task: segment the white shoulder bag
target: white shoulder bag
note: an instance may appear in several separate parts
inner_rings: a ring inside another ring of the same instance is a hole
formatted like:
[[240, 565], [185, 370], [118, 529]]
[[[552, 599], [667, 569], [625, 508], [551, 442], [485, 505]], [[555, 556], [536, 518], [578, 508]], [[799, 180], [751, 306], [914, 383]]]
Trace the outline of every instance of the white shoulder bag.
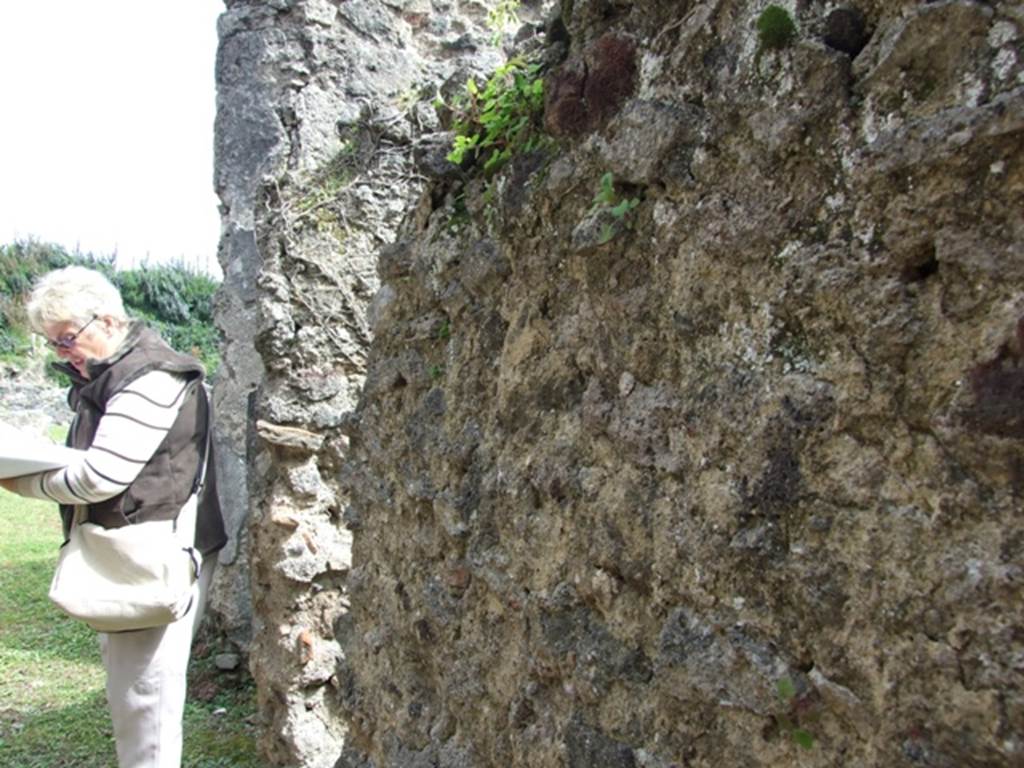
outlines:
[[198, 578], [203, 556], [193, 547], [199, 496], [205, 480], [211, 429], [207, 422], [206, 443], [200, 472], [193, 492], [175, 520], [143, 522], [110, 529], [85, 521], [86, 507], [77, 506], [68, 541], [62, 546], [49, 592], [50, 599], [67, 614], [102, 632], [115, 632], [150, 628], [172, 623], [187, 614], [194, 598], [193, 585]]
[[[50, 599], [67, 614], [86, 623], [98, 631], [109, 632], [143, 629], [169, 624], [187, 614], [193, 598], [193, 587], [201, 564], [201, 556], [185, 538], [194, 536], [197, 497], [192, 495], [178, 517], [178, 530], [174, 529], [174, 521], [152, 521], [110, 529], [81, 520], [77, 510], [68, 541], [62, 546], [49, 593]], [[192, 525], [185, 525], [189, 516]]]

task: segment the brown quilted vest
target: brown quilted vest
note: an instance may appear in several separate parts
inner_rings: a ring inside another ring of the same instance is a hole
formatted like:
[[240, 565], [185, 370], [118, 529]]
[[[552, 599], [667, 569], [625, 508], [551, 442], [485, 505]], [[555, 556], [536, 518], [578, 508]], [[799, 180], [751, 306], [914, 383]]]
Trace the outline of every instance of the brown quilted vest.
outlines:
[[[73, 379], [67, 402], [76, 413], [67, 440], [69, 446], [80, 449], [89, 448], [110, 399], [140, 376], [155, 370], [184, 375], [191, 382], [178, 416], [162, 443], [129, 487], [117, 496], [88, 506], [88, 520], [107, 528], [155, 520], [174, 520], [197, 485], [200, 462], [208, 444], [211, 452], [198, 510], [195, 546], [205, 555], [222, 548], [227, 539], [217, 493], [211, 441], [207, 441], [207, 425], [211, 423], [209, 399], [203, 385], [204, 369], [197, 359], [174, 351], [153, 330], [135, 322], [120, 349], [110, 358], [90, 363], [90, 379], [84, 379], [71, 365], [60, 363], [54, 366]], [[73, 506], [60, 505], [66, 534], [73, 514]]]

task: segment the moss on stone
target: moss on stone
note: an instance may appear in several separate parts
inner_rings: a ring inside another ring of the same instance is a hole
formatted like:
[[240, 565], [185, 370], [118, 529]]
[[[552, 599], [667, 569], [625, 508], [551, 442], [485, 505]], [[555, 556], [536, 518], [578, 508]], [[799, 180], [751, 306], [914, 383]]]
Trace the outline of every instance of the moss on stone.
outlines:
[[768, 6], [760, 15], [756, 24], [759, 36], [759, 40], [762, 48], [775, 49], [781, 49], [787, 47], [792, 41], [796, 34], [796, 27], [788, 12], [779, 6], [773, 4]]

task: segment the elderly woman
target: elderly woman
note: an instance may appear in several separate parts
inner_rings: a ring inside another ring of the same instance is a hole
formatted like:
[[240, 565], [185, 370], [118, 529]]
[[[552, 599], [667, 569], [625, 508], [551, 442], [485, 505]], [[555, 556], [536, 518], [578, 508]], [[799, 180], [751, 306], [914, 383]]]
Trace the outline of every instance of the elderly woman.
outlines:
[[[194, 493], [208, 443], [209, 409], [202, 382], [204, 371], [198, 360], [172, 350], [153, 330], [127, 319], [119, 292], [101, 273], [75, 265], [46, 274], [33, 289], [26, 307], [30, 323], [63, 361], [54, 366], [72, 378], [68, 401], [75, 412], [67, 444], [80, 450], [79, 459], [67, 467], [0, 482], [5, 488], [21, 495], [52, 500], [60, 505], [66, 536], [76, 512], [84, 506], [87, 521], [109, 528], [157, 520], [174, 520]], [[149, 629], [99, 635], [120, 768], [179, 768], [187, 667], [193, 634], [200, 618], [216, 558], [205, 557], [197, 582], [198, 598], [184, 617], [170, 624]], [[195, 547], [206, 557], [227, 543], [209, 462], [196, 518]]]

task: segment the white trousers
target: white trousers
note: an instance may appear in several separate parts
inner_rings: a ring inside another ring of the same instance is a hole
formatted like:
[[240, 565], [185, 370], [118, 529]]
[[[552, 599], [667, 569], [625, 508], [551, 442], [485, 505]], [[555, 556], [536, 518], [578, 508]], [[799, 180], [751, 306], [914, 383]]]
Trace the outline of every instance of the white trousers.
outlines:
[[113, 724], [119, 768], [180, 768], [182, 748], [182, 723], [186, 693], [186, 675], [193, 637], [204, 612], [206, 599], [217, 558], [215, 554], [204, 561], [196, 584], [193, 604], [187, 615], [172, 624], [151, 629], [127, 632], [99, 634], [100, 650], [107, 677], [106, 691]]

